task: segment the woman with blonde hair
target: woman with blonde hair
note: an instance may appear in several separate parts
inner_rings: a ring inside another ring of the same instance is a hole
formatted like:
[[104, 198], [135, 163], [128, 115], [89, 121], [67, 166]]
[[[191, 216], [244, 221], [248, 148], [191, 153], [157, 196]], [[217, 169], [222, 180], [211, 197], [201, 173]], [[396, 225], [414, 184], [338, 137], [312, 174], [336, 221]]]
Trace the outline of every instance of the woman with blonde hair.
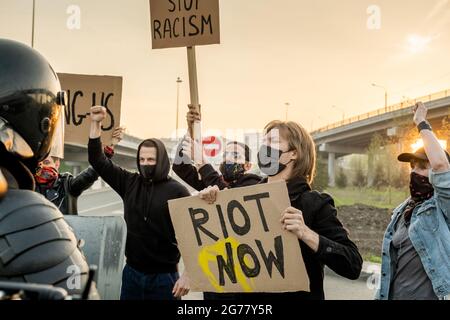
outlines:
[[[314, 180], [316, 157], [315, 144], [310, 134], [299, 124], [295, 122], [272, 121], [265, 126], [263, 142], [258, 154], [258, 163], [261, 170], [267, 176], [260, 183], [269, 183], [282, 180], [286, 182], [291, 203], [290, 207], [280, 213], [280, 227], [295, 234], [299, 240], [299, 245], [310, 281], [310, 292], [258, 293], [240, 294], [238, 298], [247, 299], [267, 300], [288, 299], [325, 299], [323, 287], [325, 265], [343, 277], [354, 280], [359, 277], [362, 266], [362, 259], [355, 244], [349, 239], [348, 234], [337, 217], [337, 211], [330, 195], [311, 190], [311, 184]], [[219, 188], [210, 187], [200, 193], [200, 197], [209, 202], [214, 202]]]

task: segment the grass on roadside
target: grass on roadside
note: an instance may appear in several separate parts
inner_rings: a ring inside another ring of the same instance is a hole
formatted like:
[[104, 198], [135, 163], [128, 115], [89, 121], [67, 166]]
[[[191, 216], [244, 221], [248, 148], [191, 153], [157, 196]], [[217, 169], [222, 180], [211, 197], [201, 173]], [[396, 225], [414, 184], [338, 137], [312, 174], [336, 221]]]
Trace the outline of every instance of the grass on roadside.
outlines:
[[363, 258], [364, 261], [368, 261], [369, 262], [381, 264], [382, 259], [381, 256], [371, 255], [373, 254], [366, 254], [368, 255], [364, 255]]
[[404, 201], [409, 195], [407, 188], [403, 189], [399, 189], [391, 188], [390, 193], [388, 188], [378, 190], [374, 188], [363, 188], [349, 187], [340, 189], [336, 187], [329, 187], [324, 191], [329, 194], [334, 198], [336, 207], [347, 205], [363, 204], [380, 208], [393, 209]]

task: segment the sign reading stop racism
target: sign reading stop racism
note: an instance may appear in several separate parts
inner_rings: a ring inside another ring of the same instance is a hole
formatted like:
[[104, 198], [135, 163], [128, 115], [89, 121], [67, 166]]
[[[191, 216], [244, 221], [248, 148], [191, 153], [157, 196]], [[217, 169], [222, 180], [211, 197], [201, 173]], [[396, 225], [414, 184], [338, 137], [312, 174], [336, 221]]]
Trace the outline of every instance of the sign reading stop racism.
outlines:
[[[189, 72], [190, 104], [197, 113], [201, 116], [201, 111], [199, 99], [195, 46], [201, 45], [220, 44], [220, 38], [219, 0], [149, 0], [151, 25], [152, 45], [152, 49], [158, 49], [180, 47], [187, 47], [188, 68]], [[188, 130], [192, 138], [199, 144], [202, 142], [200, 121], [196, 120], [189, 124]], [[196, 161], [196, 155], [194, 152], [192, 160]], [[218, 151], [211, 151], [214, 155]]]
[[175, 47], [188, 47], [197, 45], [220, 44], [219, 0], [150, 0], [151, 25], [152, 35], [152, 48], [157, 49]]
[[222, 147], [222, 143], [218, 137], [213, 136], [209, 136], [202, 139], [202, 142], [204, 153], [207, 157], [216, 157], [220, 152]]

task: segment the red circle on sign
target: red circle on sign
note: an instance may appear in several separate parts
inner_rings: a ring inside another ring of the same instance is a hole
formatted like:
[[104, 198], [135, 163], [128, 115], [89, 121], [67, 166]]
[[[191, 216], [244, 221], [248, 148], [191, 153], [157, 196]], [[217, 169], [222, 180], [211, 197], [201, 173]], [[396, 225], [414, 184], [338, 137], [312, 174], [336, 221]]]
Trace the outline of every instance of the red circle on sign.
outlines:
[[203, 138], [202, 142], [203, 146], [204, 154], [209, 157], [216, 157], [219, 153], [222, 147], [222, 144], [219, 138], [214, 136], [210, 136]]

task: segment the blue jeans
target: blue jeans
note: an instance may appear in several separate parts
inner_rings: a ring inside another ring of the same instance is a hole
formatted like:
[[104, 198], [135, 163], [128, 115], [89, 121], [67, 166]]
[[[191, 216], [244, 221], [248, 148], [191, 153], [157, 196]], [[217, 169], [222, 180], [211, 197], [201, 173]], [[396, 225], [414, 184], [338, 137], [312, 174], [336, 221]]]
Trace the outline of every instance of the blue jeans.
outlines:
[[125, 265], [122, 276], [122, 283], [120, 300], [178, 300], [173, 296], [172, 291], [174, 286], [179, 277], [178, 272], [172, 273], [144, 274], [134, 269], [128, 265]]

